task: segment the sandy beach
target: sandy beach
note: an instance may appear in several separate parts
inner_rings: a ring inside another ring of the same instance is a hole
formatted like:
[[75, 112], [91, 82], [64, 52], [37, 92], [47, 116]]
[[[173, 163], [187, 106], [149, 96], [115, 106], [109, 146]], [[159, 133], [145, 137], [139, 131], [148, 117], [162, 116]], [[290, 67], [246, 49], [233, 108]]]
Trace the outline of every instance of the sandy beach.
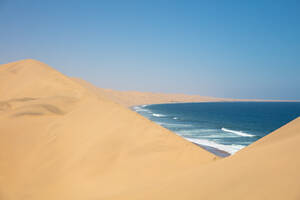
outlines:
[[67, 77], [46, 64], [31, 59], [0, 65], [0, 199], [18, 200], [22, 199], [39, 200], [55, 199], [59, 200], [104, 199], [108, 200], [161, 199], [183, 200], [216, 199], [249, 199], [279, 200], [300, 198], [300, 160], [299, 156], [300, 150], [300, 117], [247, 147], [232, 156], [221, 158], [176, 135], [172, 132], [154, 123], [129, 109], [132, 105], [180, 102], [237, 101], [241, 100], [174, 94], [159, 94], [139, 92], [124, 92], [102, 89], [80, 79]]

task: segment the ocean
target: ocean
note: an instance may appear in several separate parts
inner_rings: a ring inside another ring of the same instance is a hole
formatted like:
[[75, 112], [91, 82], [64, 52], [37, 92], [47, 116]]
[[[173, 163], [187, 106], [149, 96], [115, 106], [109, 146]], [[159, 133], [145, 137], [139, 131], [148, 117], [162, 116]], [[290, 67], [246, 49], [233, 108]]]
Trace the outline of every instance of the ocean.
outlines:
[[135, 106], [132, 109], [145, 117], [170, 130], [190, 141], [201, 146], [211, 152], [224, 157], [235, 153], [245, 147], [275, 130], [294, 119], [300, 116], [300, 102], [213, 102], [205, 103], [183, 103], [159, 104]]

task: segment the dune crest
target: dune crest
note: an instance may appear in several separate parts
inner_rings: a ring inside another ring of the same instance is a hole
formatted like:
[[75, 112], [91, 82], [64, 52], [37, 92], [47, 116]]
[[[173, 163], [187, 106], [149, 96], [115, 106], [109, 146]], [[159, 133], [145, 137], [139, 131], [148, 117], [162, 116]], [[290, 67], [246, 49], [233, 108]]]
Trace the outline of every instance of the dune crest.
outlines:
[[132, 200], [143, 199], [152, 199], [163, 200], [167, 199], [178, 200], [187, 199], [194, 200], [203, 199], [216, 200], [220, 199], [229, 200], [237, 200], [241, 199], [248, 200], [281, 200], [283, 199], [296, 200], [300, 198], [300, 175], [299, 171], [300, 165], [300, 160], [299, 156], [300, 150], [299, 146], [300, 140], [300, 116], [298, 118], [242, 150], [234, 155], [200, 167], [197, 169], [192, 169], [185, 173], [178, 174], [165, 182], [158, 187], [151, 190], [147, 190], [122, 194], [111, 198], [115, 200], [128, 199]]
[[50, 200], [54, 199], [63, 200], [99, 199], [118, 200], [151, 199], [164, 200], [169, 199], [176, 200], [223, 199], [227, 200], [240, 199], [250, 200], [254, 199], [275, 200], [300, 198], [300, 175], [298, 171], [300, 167], [299, 147], [300, 139], [300, 117], [249, 146], [232, 156], [222, 159], [217, 157], [130, 110], [122, 105], [129, 106], [133, 101], [126, 103], [122, 97], [116, 102], [111, 101], [112, 97], [93, 86], [67, 77], [48, 66], [35, 60], [24, 60], [17, 62], [11, 63], [0, 66], [0, 199], [15, 200], [25, 199], [32, 200]]
[[113, 102], [93, 92], [41, 62], [33, 60], [18, 61], [0, 66], [0, 199], [96, 199], [107, 198], [126, 191], [136, 190], [138, 188], [152, 188], [154, 182], [159, 183], [176, 174], [194, 167], [208, 164], [216, 160], [216, 156], [183, 139], [167, 130], [124, 107]]

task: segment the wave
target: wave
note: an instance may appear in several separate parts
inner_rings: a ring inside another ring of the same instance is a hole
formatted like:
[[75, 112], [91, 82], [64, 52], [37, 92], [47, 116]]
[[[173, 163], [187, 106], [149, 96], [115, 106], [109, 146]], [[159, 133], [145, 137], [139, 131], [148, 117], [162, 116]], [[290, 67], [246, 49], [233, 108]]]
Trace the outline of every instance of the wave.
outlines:
[[184, 129], [186, 130], [180, 130], [174, 131], [179, 135], [180, 135], [184, 137], [186, 136], [190, 136], [204, 138], [216, 138], [220, 139], [225, 138], [232, 138], [239, 137], [234, 135], [225, 134], [221, 132], [220, 133], [220, 129], [188, 129], [190, 130]]
[[177, 117], [173, 117], [173, 119], [177, 120], [179, 118]]
[[201, 134], [206, 133], [208, 134], [215, 133], [219, 130], [217, 129], [190, 129], [186, 130], [182, 130], [176, 131], [178, 134]]
[[187, 127], [191, 127], [194, 125], [188, 124], [184, 124], [174, 123], [160, 122], [155, 121], [155, 123], [156, 123], [162, 126], [170, 127], [171, 129], [171, 127], [174, 128], [180, 128]]
[[185, 138], [186, 139], [191, 142], [201, 145], [207, 146], [220, 150], [224, 151], [232, 155], [233, 154], [245, 147], [247, 146], [239, 145], [228, 145], [220, 144], [210, 140], [199, 139]]
[[154, 113], [151, 114], [155, 117], [165, 117], [166, 115]]
[[149, 110], [144, 108], [146, 106], [135, 106], [131, 108], [136, 112], [140, 112], [153, 113]]
[[222, 131], [232, 133], [240, 136], [247, 137], [253, 137], [256, 136], [248, 133], [245, 133], [240, 131], [232, 130], [224, 128], [221, 128]]

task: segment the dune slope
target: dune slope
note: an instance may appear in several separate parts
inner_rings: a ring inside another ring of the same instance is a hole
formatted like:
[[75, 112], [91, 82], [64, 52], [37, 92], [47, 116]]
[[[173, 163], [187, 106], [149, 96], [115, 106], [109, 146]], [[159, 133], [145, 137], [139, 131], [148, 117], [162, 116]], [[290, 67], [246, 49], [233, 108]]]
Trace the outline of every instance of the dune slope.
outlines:
[[188, 172], [179, 174], [165, 182], [159, 187], [152, 190], [147, 190], [124, 194], [117, 196], [111, 199], [156, 199], [160, 200], [167, 199], [177, 200], [188, 199], [192, 200], [205, 199], [211, 199], [236, 200], [240, 199], [251, 200], [265, 200], [300, 199], [300, 175], [299, 171], [300, 167], [300, 150], [299, 146], [300, 142], [300, 116], [298, 118], [277, 130], [234, 155], [202, 167], [196, 169], [192, 169]]
[[111, 102], [111, 97], [106, 95], [91, 85], [80, 83], [63, 75], [45, 64], [34, 60], [24, 60], [0, 66], [0, 199], [9, 200], [41, 200], [59, 199], [63, 200], [100, 199], [112, 200], [157, 199], [188, 200], [210, 199], [214, 200], [221, 199], [229, 200], [238, 199], [262, 199], [267, 200], [300, 199], [300, 156], [300, 117], [233, 155], [224, 159], [220, 159], [206, 151], [122, 106], [117, 102]]
[[215, 162], [216, 157], [210, 153], [185, 140], [124, 107], [113, 102], [74, 81], [41, 62], [33, 60], [25, 60], [0, 66], [0, 199], [19, 199], [105, 199], [138, 190], [142, 191], [154, 188], [179, 173]]

